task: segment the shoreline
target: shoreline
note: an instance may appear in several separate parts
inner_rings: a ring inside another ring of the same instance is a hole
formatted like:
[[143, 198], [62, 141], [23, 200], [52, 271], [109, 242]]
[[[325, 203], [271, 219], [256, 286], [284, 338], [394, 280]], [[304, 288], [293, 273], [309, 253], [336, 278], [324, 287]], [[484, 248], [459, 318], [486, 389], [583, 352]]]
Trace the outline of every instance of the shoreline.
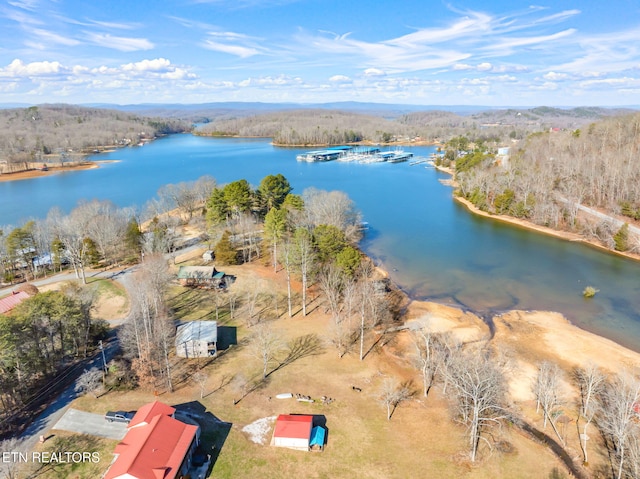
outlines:
[[[337, 146], [343, 145], [356, 146], [382, 146], [386, 147], [401, 146], [436, 146], [441, 144], [441, 143], [430, 141], [421, 140], [419, 141], [406, 141], [386, 143], [370, 141], [365, 141], [354, 143], [343, 143], [339, 145], [333, 145], [325, 143], [311, 144], [285, 144], [277, 143], [272, 141], [271, 145], [282, 148], [315, 148]], [[267, 139], [273, 137], [266, 136], [226, 135], [216, 135], [197, 133], [192, 133], [194, 136], [216, 138], [237, 138], [260, 139]]]
[[99, 162], [91, 161], [87, 161], [71, 166], [48, 166], [46, 170], [34, 169], [5, 173], [0, 174], [0, 182], [4, 182], [25, 180], [58, 174], [60, 173], [74, 171], [81, 171], [99, 168]]
[[[481, 210], [468, 200], [460, 196], [452, 195], [453, 200], [465, 206], [471, 213], [505, 223], [568, 241], [581, 243], [599, 250], [635, 261], [640, 262], [640, 254], [618, 251], [609, 248], [591, 239], [587, 238], [580, 234], [567, 231], [559, 230], [536, 224], [530, 221], [506, 215], [502, 215], [492, 214]], [[451, 175], [452, 179], [448, 185], [454, 188], [458, 185], [453, 178], [455, 171], [449, 168], [434, 165], [435, 170]]]
[[558, 230], [533, 223], [529, 221], [505, 215], [494, 215], [479, 209], [469, 201], [461, 197], [453, 196], [454, 200], [463, 205], [471, 212], [477, 215], [492, 219], [512, 225], [518, 226], [522, 228], [551, 236], [568, 241], [573, 242], [581, 243], [607, 253], [612, 254], [639, 262], [640, 262], [640, 255], [626, 252], [616, 251], [576, 233], [566, 231]]

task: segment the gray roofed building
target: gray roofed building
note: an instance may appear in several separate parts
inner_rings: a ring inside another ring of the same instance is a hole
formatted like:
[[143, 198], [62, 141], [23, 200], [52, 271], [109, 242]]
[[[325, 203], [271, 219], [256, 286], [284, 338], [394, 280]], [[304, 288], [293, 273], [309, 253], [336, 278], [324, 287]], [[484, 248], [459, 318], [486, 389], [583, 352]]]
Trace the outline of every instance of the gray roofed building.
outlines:
[[181, 357], [190, 358], [213, 356], [217, 355], [217, 340], [218, 338], [216, 321], [191, 321], [177, 326], [175, 342], [176, 354]]

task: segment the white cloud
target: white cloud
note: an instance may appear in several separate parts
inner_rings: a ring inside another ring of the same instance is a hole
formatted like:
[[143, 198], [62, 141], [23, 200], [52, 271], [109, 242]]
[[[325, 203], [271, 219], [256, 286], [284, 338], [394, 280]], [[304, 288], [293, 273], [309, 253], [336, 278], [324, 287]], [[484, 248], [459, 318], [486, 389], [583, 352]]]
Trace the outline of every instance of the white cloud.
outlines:
[[582, 88], [599, 88], [597, 87], [610, 88], [614, 87], [617, 88], [623, 88], [640, 87], [640, 78], [626, 77], [620, 77], [616, 78], [612, 78], [592, 80], [583, 81], [578, 84]]
[[265, 53], [265, 49], [259, 45], [261, 39], [240, 33], [227, 31], [212, 31], [208, 33], [208, 38], [203, 41], [202, 46], [207, 49], [237, 56], [241, 58], [246, 58]]
[[455, 71], [463, 71], [472, 69], [473, 67], [470, 65], [462, 63], [457, 63], [453, 65], [452, 69]]
[[41, 29], [33, 29], [32, 33], [48, 43], [53, 43], [66, 46], [74, 46], [80, 44], [78, 40], [60, 35], [56, 33]]
[[542, 47], [543, 44], [557, 41], [569, 36], [574, 35], [578, 30], [571, 28], [560, 32], [552, 34], [527, 37], [504, 37], [498, 38], [492, 43], [480, 49], [492, 55], [499, 56], [507, 56], [512, 54], [519, 49], [523, 47]]
[[122, 65], [121, 69], [124, 71], [129, 71], [142, 72], [147, 71], [160, 72], [164, 72], [168, 70], [171, 66], [171, 62], [169, 60], [162, 58], [156, 58], [158, 59], [148, 60], [146, 59], [135, 63], [131, 63]]
[[236, 84], [240, 87], [288, 87], [294, 85], [301, 85], [303, 82], [300, 77], [292, 77], [285, 75], [280, 75], [276, 76], [252, 77], [241, 81]]
[[518, 80], [515, 76], [509, 75], [497, 75], [499, 76], [495, 76], [494, 79], [503, 82], [514, 82]]
[[368, 68], [363, 71], [364, 76], [369, 77], [382, 77], [386, 75], [385, 71], [382, 70], [378, 68]]
[[19, 77], [26, 77], [48, 75], [60, 73], [63, 69], [62, 65], [58, 62], [52, 62], [46, 61], [40, 62], [24, 63], [19, 59], [14, 59], [7, 67], [0, 70], [0, 75], [4, 76]]
[[479, 71], [487, 71], [492, 70], [493, 67], [491, 63], [487, 62], [484, 62], [477, 65], [476, 69]]
[[148, 40], [143, 38], [135, 38], [119, 37], [101, 33], [85, 32], [87, 39], [94, 44], [100, 46], [126, 52], [145, 50], [149, 50], [154, 48], [154, 44]]
[[569, 78], [569, 75], [568, 75], [564, 73], [559, 73], [551, 71], [542, 76], [545, 80], [556, 81], [565, 80]]
[[247, 47], [239, 45], [233, 45], [217, 42], [210, 40], [206, 40], [203, 45], [207, 49], [224, 53], [226, 53], [244, 58], [247, 58], [256, 55], [260, 53], [257, 49], [251, 47]]
[[334, 75], [329, 78], [330, 83], [331, 82], [338, 83], [344, 83], [351, 82], [351, 78], [347, 76], [343, 75]]

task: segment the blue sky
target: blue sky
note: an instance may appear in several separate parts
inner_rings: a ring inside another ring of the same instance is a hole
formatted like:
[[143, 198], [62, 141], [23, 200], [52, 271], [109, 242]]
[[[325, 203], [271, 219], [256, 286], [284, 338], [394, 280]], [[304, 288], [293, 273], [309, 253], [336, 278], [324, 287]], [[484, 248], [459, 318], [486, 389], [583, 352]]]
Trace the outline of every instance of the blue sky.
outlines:
[[350, 101], [436, 105], [462, 105], [519, 106], [640, 105], [640, 4], [637, 0], [583, 1], [558, 1], [536, 4], [507, 1], [322, 0], [126, 0], [1, 0], [0, 5], [0, 103], [196, 103], [226, 101], [293, 102], [312, 103]]

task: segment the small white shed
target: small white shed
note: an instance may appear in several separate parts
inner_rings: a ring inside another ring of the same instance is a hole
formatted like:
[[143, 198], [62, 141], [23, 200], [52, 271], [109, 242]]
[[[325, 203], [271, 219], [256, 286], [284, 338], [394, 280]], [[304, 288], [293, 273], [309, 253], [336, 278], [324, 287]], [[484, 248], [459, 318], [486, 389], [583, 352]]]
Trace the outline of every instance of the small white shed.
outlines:
[[277, 418], [271, 443], [271, 445], [278, 447], [284, 447], [299, 450], [307, 451], [309, 450], [313, 419], [313, 415], [281, 415]]

